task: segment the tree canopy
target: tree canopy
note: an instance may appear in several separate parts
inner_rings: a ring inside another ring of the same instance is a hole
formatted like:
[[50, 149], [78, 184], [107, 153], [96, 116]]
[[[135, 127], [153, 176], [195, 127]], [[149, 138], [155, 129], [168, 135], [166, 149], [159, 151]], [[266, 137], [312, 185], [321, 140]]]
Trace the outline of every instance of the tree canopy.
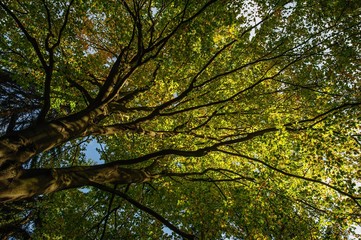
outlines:
[[[40, 0], [15, 1], [0, 0], [0, 233], [3, 239], [293, 239], [346, 239], [357, 234], [354, 229], [361, 224], [361, 94], [360, 73], [361, 3], [353, 0], [318, 1], [304, 0], [181, 0], [115, 0], [111, 1], [77, 0], [58, 1]], [[90, 159], [86, 154], [90, 142], [97, 145], [101, 160]]]

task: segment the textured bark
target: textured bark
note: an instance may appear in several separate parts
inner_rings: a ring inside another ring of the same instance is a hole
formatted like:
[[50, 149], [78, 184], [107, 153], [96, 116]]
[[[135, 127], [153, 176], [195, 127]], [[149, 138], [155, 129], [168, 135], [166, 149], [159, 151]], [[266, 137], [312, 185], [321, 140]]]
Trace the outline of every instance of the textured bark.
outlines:
[[91, 129], [95, 119], [103, 113], [103, 109], [99, 108], [87, 113], [70, 116], [66, 118], [46, 123], [35, 125], [26, 129], [6, 135], [0, 138], [0, 180], [12, 178], [17, 175], [21, 165], [27, 162], [32, 157], [37, 154], [48, 150], [70, 140], [88, 135]]
[[132, 169], [124, 168], [108, 164], [106, 164], [87, 167], [53, 168], [55, 169], [37, 169], [23, 170], [13, 179], [0, 181], [0, 202], [6, 202], [15, 201], [39, 195], [46, 194], [72, 188], [76, 188], [84, 186], [91, 186], [92, 183], [103, 184], [111, 183], [116, 184], [124, 184], [146, 182], [156, 177], [141, 169]]

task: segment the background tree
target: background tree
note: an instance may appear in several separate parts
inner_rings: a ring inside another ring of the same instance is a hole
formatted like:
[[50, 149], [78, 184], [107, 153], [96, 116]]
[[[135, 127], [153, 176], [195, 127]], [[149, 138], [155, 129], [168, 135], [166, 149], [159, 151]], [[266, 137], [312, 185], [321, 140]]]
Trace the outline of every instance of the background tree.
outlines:
[[[229, 237], [244, 239], [313, 239], [322, 238], [337, 239], [348, 238], [360, 221], [360, 92], [360, 4], [356, 1], [220, 1], [212, 0], [196, 1], [126, 0], [112, 1], [4, 1], [0, 2], [1, 41], [0, 104], [0, 174], [1, 230], [3, 238], [66, 239], [110, 239], [114, 238], [135, 239], [183, 238], [218, 239]], [[89, 141], [99, 142], [100, 162], [93, 162], [84, 156]]]

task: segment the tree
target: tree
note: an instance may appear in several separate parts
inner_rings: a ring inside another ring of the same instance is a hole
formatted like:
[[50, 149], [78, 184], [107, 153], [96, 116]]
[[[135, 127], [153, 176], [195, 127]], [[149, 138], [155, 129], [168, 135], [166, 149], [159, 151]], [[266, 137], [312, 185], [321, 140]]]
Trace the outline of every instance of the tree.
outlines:
[[[360, 40], [361, 7], [357, 1], [287, 1], [279, 0], [229, 1], [213, 0], [191, 1], [138, 0], [100, 1], [4, 1], [0, 2], [1, 41], [0, 104], [0, 174], [1, 228], [2, 238], [97, 239], [161, 239], [182, 237], [188, 239], [218, 239], [229, 237], [244, 239], [340, 239], [349, 237], [361, 220], [360, 165]], [[94, 162], [84, 157], [88, 141], [98, 141], [102, 162]]]

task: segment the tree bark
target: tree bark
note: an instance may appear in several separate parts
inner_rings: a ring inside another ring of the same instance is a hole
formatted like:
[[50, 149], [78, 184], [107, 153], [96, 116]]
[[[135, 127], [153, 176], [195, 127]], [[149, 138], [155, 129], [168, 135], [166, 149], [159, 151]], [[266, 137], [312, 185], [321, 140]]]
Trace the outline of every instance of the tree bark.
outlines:
[[116, 184], [124, 184], [145, 182], [157, 177], [156, 175], [152, 175], [144, 169], [132, 169], [115, 166], [112, 164], [101, 164], [103, 165], [73, 167], [65, 168], [43, 169], [35, 169], [23, 170], [13, 179], [0, 181], [0, 202], [8, 202], [15, 201], [39, 195], [46, 194], [72, 188], [77, 188], [85, 186], [91, 186], [93, 182], [101, 185], [109, 183]]
[[23, 130], [4, 135], [0, 139], [0, 180], [13, 178], [17, 175], [21, 168], [21, 165], [27, 162], [30, 158], [39, 153], [46, 151], [73, 139], [89, 135], [96, 118], [102, 115], [104, 111], [100, 108], [96, 108], [96, 109], [61, 119], [35, 125]]

